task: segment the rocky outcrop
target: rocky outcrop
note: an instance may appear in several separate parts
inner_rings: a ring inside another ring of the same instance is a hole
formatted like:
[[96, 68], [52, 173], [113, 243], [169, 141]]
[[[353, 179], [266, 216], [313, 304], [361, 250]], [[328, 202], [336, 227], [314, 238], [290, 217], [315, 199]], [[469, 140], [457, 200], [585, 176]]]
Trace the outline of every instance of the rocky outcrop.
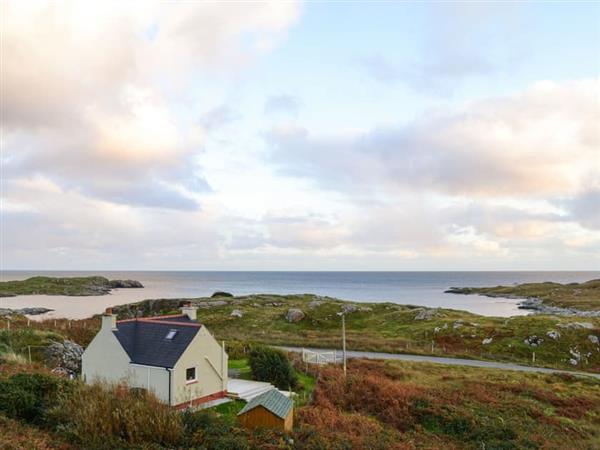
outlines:
[[599, 345], [600, 341], [600, 338], [599, 340], [598, 336], [592, 335], [588, 335], [588, 339], [592, 344]]
[[417, 309], [417, 314], [416, 314], [414, 319], [417, 320], [430, 320], [441, 315], [439, 308], [419, 308], [421, 309]]
[[140, 282], [136, 280], [127, 279], [125, 280], [110, 280], [109, 282], [109, 286], [114, 289], [115, 288], [142, 288], [144, 287], [141, 282]]
[[545, 305], [541, 299], [533, 298], [528, 298], [519, 303], [518, 308], [521, 309], [530, 310], [538, 314], [540, 314], [580, 317], [600, 317], [600, 311], [584, 311], [571, 308], [567, 308]]
[[40, 307], [26, 307], [24, 308], [16, 309], [0, 308], [0, 316], [7, 316], [12, 314], [31, 315], [41, 315], [54, 310], [46, 308]]
[[285, 317], [288, 322], [293, 323], [298, 322], [304, 319], [306, 315], [305, 314], [302, 310], [295, 308], [290, 308], [287, 312]]
[[592, 323], [588, 322], [569, 322], [571, 323], [561, 324], [557, 324], [558, 327], [566, 329], [594, 329], [594, 325]]
[[54, 369], [59, 367], [66, 370], [71, 374], [77, 374], [81, 372], [81, 357], [83, 353], [83, 347], [72, 341], [66, 340], [63, 342], [54, 342], [45, 349], [46, 363], [49, 367]]

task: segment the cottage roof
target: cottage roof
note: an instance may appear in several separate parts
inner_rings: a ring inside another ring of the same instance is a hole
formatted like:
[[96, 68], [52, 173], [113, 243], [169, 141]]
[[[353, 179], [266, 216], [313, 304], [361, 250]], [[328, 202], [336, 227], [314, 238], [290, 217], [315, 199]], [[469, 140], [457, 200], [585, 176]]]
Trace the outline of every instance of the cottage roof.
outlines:
[[286, 418], [293, 405], [292, 400], [276, 389], [272, 389], [251, 399], [242, 409], [238, 414], [239, 415], [243, 414], [259, 406], [263, 407], [282, 419]]
[[112, 331], [130, 358], [132, 363], [159, 367], [172, 368], [176, 363], [201, 328], [200, 324], [183, 315], [166, 316], [151, 318], [142, 318], [126, 320], [117, 322], [117, 329]]

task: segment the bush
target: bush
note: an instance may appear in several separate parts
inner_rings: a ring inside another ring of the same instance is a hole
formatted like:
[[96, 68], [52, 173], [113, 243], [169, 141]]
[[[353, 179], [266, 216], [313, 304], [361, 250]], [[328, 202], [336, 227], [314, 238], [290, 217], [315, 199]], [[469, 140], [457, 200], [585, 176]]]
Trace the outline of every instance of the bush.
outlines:
[[228, 292], [221, 291], [217, 291], [213, 293], [211, 297], [215, 298], [216, 297], [233, 297], [233, 294], [232, 294]]
[[249, 364], [251, 368], [254, 380], [270, 382], [280, 389], [284, 389], [295, 388], [298, 383], [298, 377], [287, 356], [283, 351], [263, 346], [256, 346], [250, 351], [249, 358]]
[[226, 351], [228, 355], [230, 360], [243, 359], [247, 357], [250, 350], [250, 345], [244, 343], [244, 342], [237, 340], [226, 341]]
[[6, 416], [13, 418], [35, 423], [41, 423], [45, 421], [47, 411], [58, 399], [60, 395], [68, 386], [68, 381], [53, 376], [37, 373], [32, 374], [24, 373], [20, 373], [0, 382], [0, 411], [4, 412]]
[[245, 450], [250, 448], [250, 446], [244, 430], [236, 426], [237, 422], [218, 415], [218, 414], [211, 410], [191, 411], [187, 410], [182, 413], [183, 432], [184, 440], [183, 444], [185, 448], [202, 448], [218, 450]]
[[176, 446], [182, 434], [182, 424], [180, 413], [163, 404], [152, 394], [139, 392], [133, 393], [124, 387], [95, 384], [90, 386], [79, 383], [70, 396], [63, 398], [51, 412], [52, 419], [58, 424], [57, 429], [70, 441], [89, 449], [110, 448], [129, 448], [143, 444], [152, 444], [170, 448]]

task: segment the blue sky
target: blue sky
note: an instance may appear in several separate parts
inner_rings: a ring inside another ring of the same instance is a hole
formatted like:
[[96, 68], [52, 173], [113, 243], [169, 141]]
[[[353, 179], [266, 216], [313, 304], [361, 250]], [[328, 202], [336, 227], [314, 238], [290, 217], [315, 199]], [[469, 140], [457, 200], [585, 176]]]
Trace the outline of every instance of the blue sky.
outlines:
[[98, 4], [82, 2], [9, 4], [3, 17], [2, 267], [18, 269], [355, 270], [474, 270], [597, 269], [600, 265], [600, 3], [590, 2], [287, 2], [170, 3], [136, 2]]

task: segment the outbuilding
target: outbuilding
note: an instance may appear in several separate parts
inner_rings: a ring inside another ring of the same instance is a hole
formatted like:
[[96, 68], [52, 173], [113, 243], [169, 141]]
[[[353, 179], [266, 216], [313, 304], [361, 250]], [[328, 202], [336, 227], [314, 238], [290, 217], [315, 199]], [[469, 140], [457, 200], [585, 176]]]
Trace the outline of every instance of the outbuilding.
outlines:
[[268, 428], [277, 429], [285, 431], [291, 431], [293, 426], [293, 401], [276, 389], [272, 389], [251, 399], [238, 414], [238, 417], [243, 426], [250, 429], [257, 428]]

